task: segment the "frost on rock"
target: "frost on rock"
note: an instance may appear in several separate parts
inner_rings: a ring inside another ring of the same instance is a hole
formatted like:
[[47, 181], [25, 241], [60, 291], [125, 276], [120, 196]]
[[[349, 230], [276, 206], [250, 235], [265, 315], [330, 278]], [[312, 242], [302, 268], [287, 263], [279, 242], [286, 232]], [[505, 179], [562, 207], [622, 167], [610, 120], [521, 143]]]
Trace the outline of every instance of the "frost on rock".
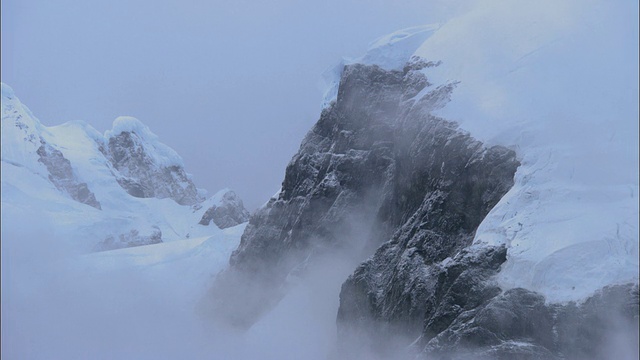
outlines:
[[[281, 190], [251, 217], [239, 246], [230, 259], [230, 267], [217, 277], [209, 295], [208, 310], [215, 319], [245, 329], [278, 303], [296, 279], [317, 257], [349, 254], [361, 258], [374, 254], [360, 265], [342, 286], [338, 316], [338, 353], [345, 358], [357, 358], [367, 353], [392, 357], [400, 353], [419, 358], [438, 356], [455, 359], [524, 358], [555, 359], [604, 358], [600, 350], [608, 340], [606, 331], [585, 332], [597, 321], [603, 320], [607, 327], [637, 328], [637, 286], [625, 275], [618, 284], [595, 282], [587, 288], [592, 292], [576, 303], [561, 303], [529, 287], [527, 269], [515, 273], [510, 267], [518, 253], [518, 242], [493, 241], [483, 226], [500, 224], [500, 219], [545, 220], [532, 229], [563, 225], [565, 232], [545, 233], [555, 239], [565, 234], [567, 224], [558, 221], [558, 213], [533, 212], [539, 192], [550, 191], [545, 183], [526, 182], [547, 175], [531, 166], [529, 153], [520, 155], [526, 160], [524, 171], [514, 149], [481, 143], [455, 123], [434, 115], [449, 107], [461, 82], [441, 79], [443, 63], [412, 55], [399, 69], [385, 69], [376, 65], [348, 64], [343, 67], [334, 100], [328, 102], [316, 124], [303, 141], [298, 152], [288, 164]], [[584, 261], [584, 248], [573, 260], [569, 250], [547, 258], [549, 265], [574, 264]], [[510, 274], [519, 274], [523, 287], [505, 286], [501, 274], [506, 268]], [[519, 241], [524, 251], [552, 239], [529, 238], [527, 243]], [[563, 278], [550, 265], [544, 275], [545, 280]], [[523, 208], [531, 218], [512, 217]], [[615, 251], [634, 253], [633, 244]], [[592, 263], [587, 262], [571, 270], [580, 271]], [[504, 235], [515, 235], [518, 229], [508, 229]], [[620, 225], [621, 236], [628, 237], [628, 231]], [[556, 193], [558, 203], [565, 193]], [[610, 310], [601, 304], [611, 302]], [[475, 237], [481, 228], [483, 237]]]
[[[352, 254], [357, 260], [371, 253], [400, 229], [404, 229], [403, 241], [411, 241], [420, 247], [412, 257], [417, 260], [421, 256], [433, 263], [443, 261], [471, 243], [474, 230], [491, 208], [510, 187], [517, 164], [514, 152], [502, 147], [487, 148], [456, 128], [455, 124], [430, 115], [430, 111], [446, 102], [454, 86], [431, 87], [424, 74], [408, 65], [397, 70], [387, 70], [375, 65], [352, 64], [344, 67], [335, 103], [323, 111], [319, 120], [303, 141], [299, 150], [287, 167], [281, 191], [252, 216], [238, 248], [231, 258], [231, 268], [216, 279], [211, 296], [213, 315], [238, 327], [248, 327], [286, 293], [289, 275], [301, 271], [316, 258], [329, 253]], [[423, 90], [427, 93], [420, 102], [413, 101], [414, 96]]]
[[249, 213], [244, 207], [241, 199], [232, 190], [224, 189], [219, 192], [208, 201], [213, 203], [204, 213], [199, 223], [201, 225], [207, 226], [212, 222], [221, 229], [229, 228], [248, 221], [249, 219]]

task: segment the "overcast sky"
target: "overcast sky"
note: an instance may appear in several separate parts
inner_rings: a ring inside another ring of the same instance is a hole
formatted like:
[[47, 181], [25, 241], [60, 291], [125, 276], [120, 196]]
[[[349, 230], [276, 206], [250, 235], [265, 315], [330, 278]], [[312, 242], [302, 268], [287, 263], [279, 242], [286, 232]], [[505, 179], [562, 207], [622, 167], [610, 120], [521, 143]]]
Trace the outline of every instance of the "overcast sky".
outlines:
[[46, 126], [56, 125], [71, 120], [85, 120], [103, 133], [117, 116], [127, 115], [139, 118], [182, 156], [197, 185], [209, 190], [210, 196], [222, 187], [234, 188], [251, 211], [265, 202], [280, 187], [286, 165], [319, 115], [322, 95], [319, 79], [322, 72], [342, 58], [361, 56], [370, 41], [397, 29], [439, 21], [460, 10], [445, 5], [446, 1], [402, 0], [387, 1], [339, 0], [308, 1], [174, 0], [159, 1], [141, 0], [88, 1], [70, 0], [2, 0], [2, 81], [13, 87], [17, 95]]

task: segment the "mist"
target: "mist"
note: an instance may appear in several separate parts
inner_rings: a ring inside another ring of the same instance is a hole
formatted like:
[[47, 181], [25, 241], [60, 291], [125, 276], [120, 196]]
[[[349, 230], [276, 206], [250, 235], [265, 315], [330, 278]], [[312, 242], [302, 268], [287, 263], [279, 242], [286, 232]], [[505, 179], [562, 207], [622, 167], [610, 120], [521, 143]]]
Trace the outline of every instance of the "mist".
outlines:
[[[341, 283], [353, 269], [352, 261], [326, 258], [312, 266], [276, 307], [246, 332], [218, 326], [197, 312], [196, 299], [183, 296], [180, 291], [181, 276], [157, 278], [131, 268], [104, 272], [81, 265], [71, 249], [61, 250], [59, 245], [65, 242], [51, 237], [50, 225], [42, 224], [27, 232], [2, 225], [2, 358], [9, 359], [168, 359], [194, 358], [251, 360], [304, 359], [315, 360], [338, 359], [410, 359], [417, 349], [407, 348], [393, 356], [369, 352], [364, 338], [359, 342], [356, 338], [347, 348], [337, 349], [336, 318]], [[603, 324], [610, 332], [602, 346], [602, 357], [629, 360], [637, 358], [637, 329], [629, 325], [628, 319], [613, 319]], [[464, 353], [447, 355], [457, 359], [474, 359], [478, 358]], [[11, 218], [3, 216], [3, 225]], [[26, 225], [14, 221], [11, 225]], [[34, 246], [41, 250], [34, 253]]]
[[309, 268], [276, 307], [246, 332], [222, 326], [198, 312], [198, 304], [204, 300], [201, 296], [194, 296], [188, 279], [178, 272], [147, 271], [136, 267], [115, 267], [105, 270], [81, 259], [81, 255], [63, 239], [56, 238], [53, 225], [44, 223], [32, 227], [25, 218], [2, 212], [2, 357], [8, 359], [45, 359], [49, 358], [82, 359], [172, 359], [184, 358], [235, 359], [327, 359], [335, 354], [336, 335], [335, 318], [338, 307], [340, 285], [354, 267], [353, 259], [326, 257]]
[[[200, 359], [308, 359], [312, 360], [341, 359], [337, 347], [336, 315], [338, 310], [340, 286], [361, 260], [368, 256], [366, 231], [360, 222], [352, 220], [349, 236], [358, 236], [345, 251], [329, 251], [304, 264], [299, 272], [288, 279], [288, 291], [278, 304], [264, 315], [247, 331], [241, 331], [202, 314], [201, 305], [209, 301], [207, 290], [212, 285], [216, 273], [203, 281], [176, 259], [150, 265], [132, 266], [115, 258], [112, 263], [95, 261], [101, 253], [87, 254], [82, 252], [75, 242], [59, 235], [55, 225], [41, 210], [5, 207], [2, 212], [2, 359], [13, 359], [89, 359]], [[363, 352], [361, 359], [378, 359], [377, 355]], [[261, 298], [260, 293], [246, 295]], [[221, 261], [212, 257], [209, 261]]]
[[[365, 337], [350, 337], [348, 344], [338, 342], [336, 324], [340, 286], [361, 260], [370, 254], [366, 251], [366, 237], [359, 239], [350, 251], [328, 252], [311, 262], [296, 276], [289, 279], [288, 291], [275, 307], [266, 313], [248, 331], [239, 331], [203, 315], [199, 307], [206, 298], [206, 288], [212, 284], [215, 275], [203, 284], [191, 278], [178, 266], [168, 263], [166, 268], [112, 266], [101, 269], [92, 259], [86, 259], [68, 239], [57, 237], [54, 223], [46, 221], [33, 222], [32, 219], [48, 219], [38, 210], [21, 211], [14, 209], [10, 212], [2, 211], [2, 260], [2, 359], [167, 359], [190, 358], [225, 359], [303, 359], [316, 360], [359, 359], [390, 360], [411, 359], [420, 349], [405, 345], [386, 353], [372, 353]], [[637, 316], [634, 323], [625, 318], [612, 316], [594, 324], [608, 333], [601, 343], [601, 358], [634, 359], [637, 355]], [[478, 359], [474, 354], [456, 353], [447, 355], [455, 359]], [[398, 339], [398, 344], [410, 344], [417, 339]], [[576, 325], [575, 329], [563, 329], [579, 333], [585, 329]], [[353, 228], [363, 230], [359, 222]], [[637, 310], [637, 302], [629, 305]], [[261, 294], [246, 294], [259, 298]]]

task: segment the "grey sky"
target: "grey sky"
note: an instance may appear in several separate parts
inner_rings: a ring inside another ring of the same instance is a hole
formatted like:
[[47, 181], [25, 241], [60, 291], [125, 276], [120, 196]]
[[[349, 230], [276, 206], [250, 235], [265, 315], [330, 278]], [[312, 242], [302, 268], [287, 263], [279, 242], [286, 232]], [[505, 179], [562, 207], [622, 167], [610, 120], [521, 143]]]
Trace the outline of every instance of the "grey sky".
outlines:
[[121, 115], [136, 116], [182, 156], [197, 185], [213, 193], [224, 186], [235, 189], [252, 211], [278, 190], [287, 164], [303, 137], [319, 116], [322, 95], [319, 86], [320, 73], [344, 56], [360, 56], [374, 38], [401, 28], [439, 21], [457, 10], [441, 1], [398, 0], [394, 1], [330, 0], [316, 2], [285, 0], [276, 1], [130, 0], [97, 1], [63, 0], [2, 0], [2, 81], [12, 86], [18, 96], [46, 126], [55, 125], [71, 120], [85, 120], [102, 132], [110, 127], [114, 118]]

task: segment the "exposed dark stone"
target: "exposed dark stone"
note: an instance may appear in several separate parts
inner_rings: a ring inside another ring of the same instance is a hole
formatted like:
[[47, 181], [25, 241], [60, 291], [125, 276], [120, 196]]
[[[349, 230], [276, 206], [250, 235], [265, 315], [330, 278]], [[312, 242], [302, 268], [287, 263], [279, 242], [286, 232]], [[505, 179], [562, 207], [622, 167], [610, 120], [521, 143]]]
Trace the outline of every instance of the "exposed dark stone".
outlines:
[[39, 156], [38, 161], [45, 165], [49, 173], [48, 179], [55, 185], [57, 189], [67, 194], [73, 199], [81, 203], [85, 204], [101, 210], [101, 206], [95, 196], [86, 183], [80, 182], [74, 174], [70, 161], [64, 157], [60, 151], [52, 147], [41, 139], [40, 141], [41, 145], [36, 151]]
[[406, 73], [412, 70], [421, 70], [425, 68], [439, 66], [441, 63], [441, 61], [434, 62], [430, 61], [418, 56], [412, 56], [402, 70]]
[[457, 128], [456, 124], [432, 115], [432, 111], [446, 105], [456, 84], [452, 83], [433, 88], [421, 70], [438, 64], [414, 57], [401, 71], [386, 71], [378, 67], [355, 64], [344, 67], [336, 101], [324, 111], [287, 167], [281, 191], [251, 217], [238, 249], [231, 255], [230, 268], [218, 277], [210, 293], [207, 310], [220, 321], [246, 329], [278, 302], [288, 289], [288, 279], [323, 254], [349, 253], [365, 256], [377, 251], [367, 260], [361, 263], [341, 287], [336, 358], [362, 359], [374, 358], [451, 359], [618, 359], [637, 358], [638, 314], [638, 285], [610, 286], [581, 303], [549, 304], [541, 294], [518, 288], [504, 291], [492, 280], [508, 257], [506, 248], [470, 244], [480, 223], [513, 184], [513, 176], [519, 164], [513, 151], [503, 147], [488, 148]]
[[[400, 236], [382, 246], [373, 257], [358, 267], [342, 286], [338, 316], [339, 346], [352, 357], [353, 343], [359, 342], [376, 353], [391, 357], [400, 352], [420, 335], [423, 342], [432, 338], [450, 327], [459, 316], [467, 316], [475, 309], [500, 293], [500, 289], [488, 279], [495, 275], [506, 258], [505, 247], [469, 249], [462, 249], [453, 257], [439, 263], [430, 263], [423, 258], [427, 253], [410, 246], [399, 252], [402, 248], [397, 241]], [[498, 342], [493, 334], [478, 332], [477, 341], [493, 344]]]
[[113, 166], [120, 173], [116, 180], [129, 194], [135, 197], [148, 198], [152, 197], [161, 198], [170, 198], [182, 205], [192, 205], [202, 200], [198, 195], [197, 188], [189, 178], [181, 166], [164, 166], [155, 163], [142, 144], [143, 140], [134, 132], [123, 132], [110, 138], [108, 142], [108, 151], [110, 160]]
[[222, 197], [220, 203], [211, 207], [205, 211], [199, 223], [199, 224], [207, 226], [213, 221], [215, 225], [222, 229], [234, 226], [248, 221], [250, 216], [249, 212], [245, 209], [241, 200], [233, 191], [227, 191]]
[[[477, 226], [491, 208], [512, 185], [514, 172], [518, 165], [513, 151], [501, 147], [487, 148], [458, 129], [455, 124], [431, 115], [429, 111], [444, 106], [455, 83], [432, 89], [417, 103], [409, 99], [430, 85], [425, 76], [417, 71], [387, 71], [378, 67], [356, 64], [344, 67], [336, 102], [322, 112], [320, 119], [303, 141], [300, 149], [288, 165], [280, 194], [252, 216], [238, 248], [232, 256], [230, 269], [217, 278], [211, 294], [212, 314], [240, 327], [248, 327], [286, 292], [288, 275], [321, 254], [332, 251], [354, 253], [360, 259], [370, 254], [382, 243], [393, 237], [404, 245], [411, 240], [415, 244], [411, 259], [426, 259], [430, 262], [441, 261], [468, 245]], [[412, 312], [403, 305], [396, 308], [402, 318], [411, 317]]]
[[[488, 301], [474, 309], [460, 315], [447, 329], [428, 341], [423, 351], [424, 358], [435, 359], [566, 359], [574, 360], [583, 359], [595, 360], [616, 359], [636, 359], [638, 354], [638, 286], [632, 284], [605, 287], [581, 303], [548, 304], [540, 294], [524, 289], [511, 289]], [[425, 343], [427, 339], [423, 337], [417, 346]]]

